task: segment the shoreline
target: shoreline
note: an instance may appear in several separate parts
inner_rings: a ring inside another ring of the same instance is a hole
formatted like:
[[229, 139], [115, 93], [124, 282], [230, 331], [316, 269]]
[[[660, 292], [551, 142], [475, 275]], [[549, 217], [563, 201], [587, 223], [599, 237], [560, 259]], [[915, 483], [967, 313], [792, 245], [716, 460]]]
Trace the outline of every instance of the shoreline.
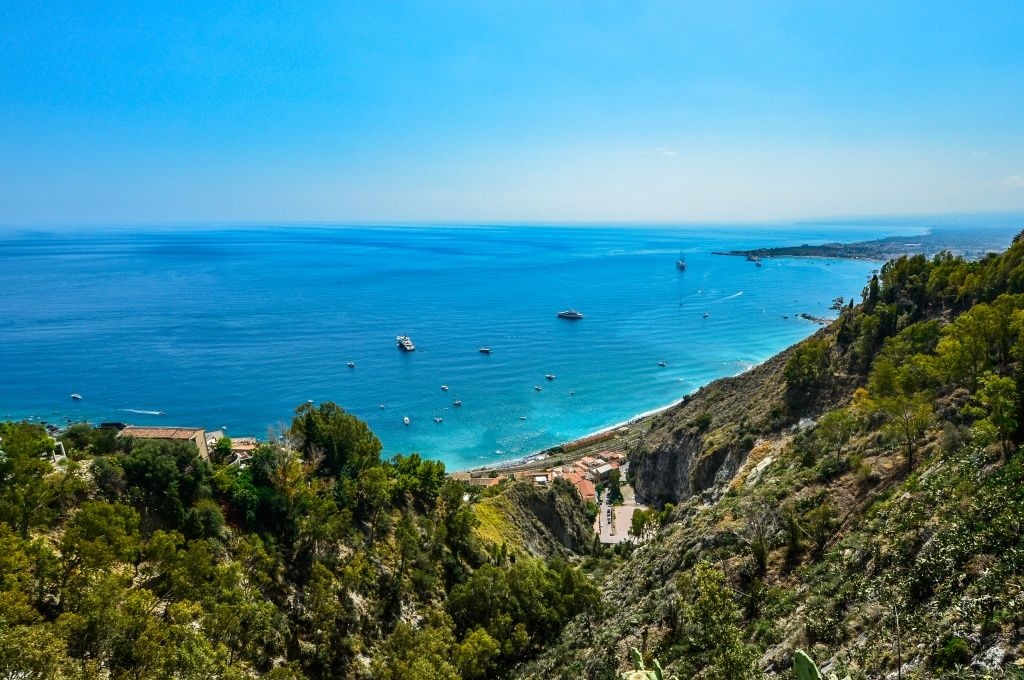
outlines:
[[[482, 465], [446, 473], [449, 477], [466, 479], [483, 477], [495, 472], [515, 472], [533, 469], [538, 466], [547, 467], [554, 456], [565, 456], [558, 462], [563, 463], [584, 457], [595, 447], [621, 440], [631, 434], [637, 434], [634, 430], [637, 425], [648, 422], [655, 416], [682, 404], [705, 387], [719, 381], [734, 378], [764, 364], [799, 343], [798, 342], [781, 349], [770, 357], [751, 365], [736, 373], [709, 381], [667, 404], [652, 408], [610, 425], [604, 426], [583, 435], [549, 447], [507, 461]], [[628, 428], [628, 432], [619, 432], [624, 428]]]

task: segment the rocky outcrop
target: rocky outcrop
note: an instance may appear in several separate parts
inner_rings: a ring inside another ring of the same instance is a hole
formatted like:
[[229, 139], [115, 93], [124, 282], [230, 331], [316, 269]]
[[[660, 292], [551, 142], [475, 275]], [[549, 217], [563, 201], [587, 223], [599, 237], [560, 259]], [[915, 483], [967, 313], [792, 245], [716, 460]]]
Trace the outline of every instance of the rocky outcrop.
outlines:
[[653, 419], [650, 430], [630, 456], [630, 476], [639, 502], [657, 507], [669, 502], [675, 503], [698, 494], [724, 488], [741, 467], [756, 437], [788, 427], [794, 419], [785, 406], [785, 383], [782, 372], [793, 350], [788, 350], [737, 376], [715, 381]]

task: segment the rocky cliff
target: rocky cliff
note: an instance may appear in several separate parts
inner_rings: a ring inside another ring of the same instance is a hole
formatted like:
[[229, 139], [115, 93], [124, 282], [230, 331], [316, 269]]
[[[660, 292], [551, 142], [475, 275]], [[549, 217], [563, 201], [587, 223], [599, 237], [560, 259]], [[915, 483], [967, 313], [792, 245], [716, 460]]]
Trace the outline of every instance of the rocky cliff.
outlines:
[[653, 419], [648, 432], [630, 456], [630, 474], [639, 501], [645, 504], [659, 506], [667, 502], [673, 503], [727, 484], [746, 459], [748, 453], [758, 438], [791, 424], [792, 416], [786, 412], [784, 400], [785, 385], [782, 372], [792, 350], [788, 350], [741, 374], [713, 382]]

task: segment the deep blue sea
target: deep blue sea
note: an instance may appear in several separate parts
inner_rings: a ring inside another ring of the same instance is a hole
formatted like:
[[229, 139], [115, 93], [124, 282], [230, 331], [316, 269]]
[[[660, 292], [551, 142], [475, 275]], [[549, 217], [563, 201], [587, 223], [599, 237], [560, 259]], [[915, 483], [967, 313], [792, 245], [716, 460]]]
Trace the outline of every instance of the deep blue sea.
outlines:
[[[459, 469], [516, 457], [595, 431], [674, 401], [711, 380], [744, 371], [818, 329], [796, 314], [828, 315], [832, 298], [858, 296], [876, 262], [809, 259], [770, 260], [758, 267], [742, 258], [711, 255], [712, 250], [869, 238], [916, 231], [907, 228], [815, 227], [616, 228], [598, 227], [283, 227], [259, 228], [33, 231], [0, 231], [0, 419], [32, 418], [59, 424], [84, 420], [227, 428], [229, 434], [261, 436], [289, 421], [294, 407], [308, 400], [333, 400], [371, 425], [388, 453], [417, 452]], [[572, 306], [586, 315], [582, 321], [562, 321], [555, 313]], [[407, 333], [419, 349], [400, 353], [394, 339]], [[673, 265], [682, 251], [689, 266], [683, 273]]]

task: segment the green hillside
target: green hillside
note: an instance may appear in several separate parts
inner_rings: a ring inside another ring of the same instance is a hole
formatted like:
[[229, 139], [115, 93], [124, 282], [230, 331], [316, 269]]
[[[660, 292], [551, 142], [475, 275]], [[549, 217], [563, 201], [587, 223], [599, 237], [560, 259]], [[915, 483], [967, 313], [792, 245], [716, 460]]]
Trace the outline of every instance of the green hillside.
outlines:
[[970, 263], [947, 255], [903, 258], [886, 264], [856, 305], [843, 304], [838, 321], [750, 375], [720, 382], [658, 418], [632, 459], [638, 495], [677, 505], [667, 517], [652, 517], [651, 538], [615, 565], [601, 585], [607, 614], [596, 629], [573, 622], [543, 656], [523, 669], [523, 677], [615, 678], [635, 646], [681, 678], [791, 677], [794, 651], [803, 648], [838, 677], [903, 678], [1023, 677], [1024, 635], [1024, 463], [1017, 452], [1024, 421], [1024, 243], [1018, 238], [1006, 253]]

